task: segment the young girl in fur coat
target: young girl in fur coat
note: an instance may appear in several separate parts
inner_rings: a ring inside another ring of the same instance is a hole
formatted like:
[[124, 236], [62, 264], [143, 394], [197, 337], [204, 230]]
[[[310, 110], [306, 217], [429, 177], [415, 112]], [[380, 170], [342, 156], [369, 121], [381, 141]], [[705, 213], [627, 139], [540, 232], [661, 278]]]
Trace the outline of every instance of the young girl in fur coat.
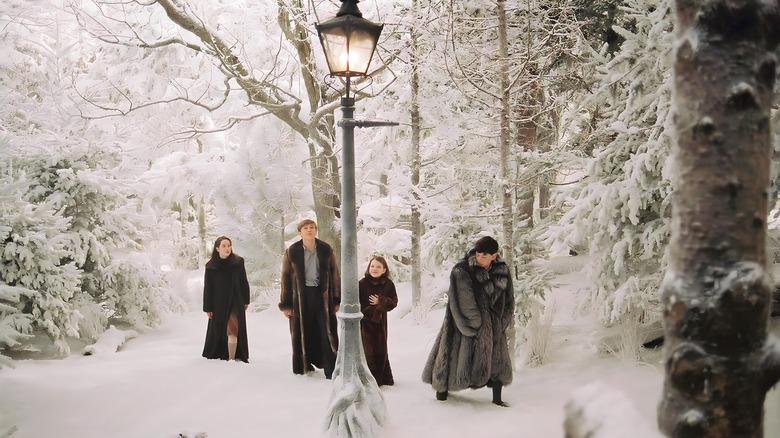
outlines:
[[360, 325], [363, 345], [369, 370], [379, 385], [393, 385], [394, 381], [389, 361], [387, 343], [388, 334], [387, 313], [396, 307], [398, 302], [395, 286], [389, 276], [390, 274], [386, 260], [380, 256], [374, 256], [370, 261], [365, 273], [364, 278], [359, 281], [359, 293], [361, 308], [363, 315]]

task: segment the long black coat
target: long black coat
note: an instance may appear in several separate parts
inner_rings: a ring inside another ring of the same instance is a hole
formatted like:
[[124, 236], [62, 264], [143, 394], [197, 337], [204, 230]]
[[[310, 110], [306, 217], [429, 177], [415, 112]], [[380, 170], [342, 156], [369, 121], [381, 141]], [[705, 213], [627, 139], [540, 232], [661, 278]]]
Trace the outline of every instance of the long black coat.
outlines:
[[[376, 380], [378, 385], [394, 385], [394, 380], [389, 361], [387, 344], [388, 330], [387, 313], [397, 306], [398, 300], [395, 285], [389, 278], [385, 277], [374, 278], [367, 274], [359, 283], [359, 296], [363, 317], [360, 323], [362, 341], [368, 367], [371, 373]], [[375, 306], [369, 303], [369, 295], [378, 295], [378, 302]]]
[[206, 263], [204, 277], [203, 312], [212, 312], [213, 316], [209, 319], [204, 347], [202, 355], [207, 358], [228, 360], [227, 325], [231, 312], [236, 315], [238, 323], [237, 345], [235, 359], [248, 362], [249, 354], [246, 325], [245, 305], [249, 304], [250, 296], [250, 288], [248, 282], [243, 258], [235, 254], [231, 254], [227, 259], [223, 260], [218, 257], [212, 258]]
[[[291, 316], [289, 320], [293, 354], [292, 356], [293, 374], [304, 374], [309, 364], [313, 364], [320, 367], [324, 359], [320, 357], [314, 357], [306, 352], [303, 336], [305, 332], [304, 327], [308, 325], [315, 325], [313, 318], [303, 317], [303, 297], [305, 289], [304, 243], [300, 240], [291, 245], [285, 252], [282, 263], [282, 277], [279, 310], [291, 310]], [[338, 350], [338, 326], [335, 311], [335, 306], [340, 305], [340, 276], [334, 253], [331, 246], [323, 241], [316, 239], [316, 247], [319, 264], [320, 285], [322, 293], [323, 311], [325, 316], [327, 335], [334, 355]]]
[[477, 265], [473, 250], [466, 257], [455, 265], [451, 272], [448, 294], [448, 305], [443, 323], [423, 370], [422, 381], [431, 384], [436, 392], [453, 391], [484, 386], [491, 380], [506, 385], [512, 382], [512, 367], [509, 355], [506, 331], [514, 321], [514, 293], [508, 266], [498, 257], [492, 264], [489, 271]]

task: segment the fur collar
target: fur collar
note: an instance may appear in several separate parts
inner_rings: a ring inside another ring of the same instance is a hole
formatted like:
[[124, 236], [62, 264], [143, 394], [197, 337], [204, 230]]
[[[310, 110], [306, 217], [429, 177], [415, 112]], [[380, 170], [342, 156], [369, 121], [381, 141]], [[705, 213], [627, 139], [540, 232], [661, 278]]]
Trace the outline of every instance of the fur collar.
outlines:
[[219, 256], [211, 258], [206, 264], [206, 268], [214, 270], [216, 269], [220, 269], [224, 267], [230, 267], [235, 266], [239, 264], [243, 261], [243, 258], [232, 252], [229, 257], [223, 260]]
[[461, 262], [475, 281], [474, 287], [480, 287], [491, 300], [497, 299], [509, 286], [510, 282], [508, 266], [498, 255], [487, 271], [476, 263], [475, 253], [471, 252]]

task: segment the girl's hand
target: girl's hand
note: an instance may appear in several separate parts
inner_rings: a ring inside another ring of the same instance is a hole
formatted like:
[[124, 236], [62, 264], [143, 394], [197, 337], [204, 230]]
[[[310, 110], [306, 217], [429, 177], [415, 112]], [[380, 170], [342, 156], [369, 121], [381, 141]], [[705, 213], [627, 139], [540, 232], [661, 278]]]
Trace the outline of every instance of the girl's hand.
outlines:
[[245, 304], [244, 307], [245, 312], [248, 308], [248, 304]]
[[213, 312], [206, 312], [207, 315], [210, 320], [213, 316]]
[[372, 305], [377, 305], [379, 300], [378, 297], [379, 296], [375, 294], [369, 296], [369, 303]]

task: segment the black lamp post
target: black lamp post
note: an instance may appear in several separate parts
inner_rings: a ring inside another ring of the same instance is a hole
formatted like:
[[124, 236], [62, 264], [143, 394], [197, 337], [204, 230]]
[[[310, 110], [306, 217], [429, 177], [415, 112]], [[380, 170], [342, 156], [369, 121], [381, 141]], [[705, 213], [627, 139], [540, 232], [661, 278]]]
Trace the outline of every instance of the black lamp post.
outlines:
[[350, 77], [366, 75], [383, 26], [363, 18], [357, 6], [358, 0], [342, 0], [342, 5], [335, 17], [316, 25], [331, 75], [345, 77], [346, 90], [341, 102], [342, 119], [337, 123], [342, 129], [342, 183], [341, 216], [342, 226], [341, 283], [342, 299], [338, 316], [340, 327], [340, 340], [336, 367], [333, 375], [334, 387], [328, 409], [328, 429], [332, 436], [347, 437], [377, 437], [384, 425], [386, 414], [385, 402], [375, 380], [368, 369], [362, 344], [359, 324], [362, 317], [358, 292], [355, 190], [354, 127], [393, 126], [399, 123], [354, 120], [354, 98], [350, 96]]

